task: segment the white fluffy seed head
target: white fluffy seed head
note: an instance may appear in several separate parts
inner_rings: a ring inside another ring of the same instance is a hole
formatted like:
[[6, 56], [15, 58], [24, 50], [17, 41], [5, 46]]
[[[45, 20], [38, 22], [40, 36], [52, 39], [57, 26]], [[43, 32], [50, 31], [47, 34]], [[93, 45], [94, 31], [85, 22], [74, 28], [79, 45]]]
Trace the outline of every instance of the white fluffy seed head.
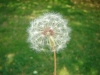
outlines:
[[48, 36], [53, 37], [56, 45], [55, 48], [56, 52], [58, 52], [58, 51], [63, 49], [66, 45], [70, 39], [69, 34], [71, 30], [68, 26], [67, 23], [69, 22], [67, 21], [64, 19], [63, 19], [61, 15], [57, 13], [48, 13], [44, 14], [43, 16], [41, 16], [38, 18], [32, 21], [31, 20], [30, 27], [28, 29], [28, 35], [29, 33], [28, 38], [28, 43], [29, 41], [32, 49], [33, 47], [33, 50], [35, 50], [39, 52], [40, 51], [46, 51], [44, 52], [48, 51], [52, 51], [49, 43]]

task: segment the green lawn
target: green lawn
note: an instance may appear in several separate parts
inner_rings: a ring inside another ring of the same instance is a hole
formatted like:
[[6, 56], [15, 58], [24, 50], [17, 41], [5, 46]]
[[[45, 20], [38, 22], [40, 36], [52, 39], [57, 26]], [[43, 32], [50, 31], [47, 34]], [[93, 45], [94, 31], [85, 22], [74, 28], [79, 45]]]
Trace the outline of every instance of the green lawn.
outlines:
[[[51, 53], [42, 53], [44, 52], [38, 53], [36, 52], [29, 47], [29, 43], [27, 43], [27, 38], [28, 36], [27, 31], [26, 31], [29, 26], [31, 20], [41, 15], [46, 12], [58, 12], [62, 14], [65, 19], [68, 19], [69, 23], [70, 28], [71, 26], [72, 31], [70, 35], [71, 37], [71, 39], [69, 43], [66, 47], [62, 52], [57, 53], [57, 75], [99, 75], [100, 73], [100, 1], [98, 0], [72, 0], [24, 0], [0, 0], [0, 75], [53, 75], [53, 54]], [[37, 72], [37, 74], [34, 73]]]

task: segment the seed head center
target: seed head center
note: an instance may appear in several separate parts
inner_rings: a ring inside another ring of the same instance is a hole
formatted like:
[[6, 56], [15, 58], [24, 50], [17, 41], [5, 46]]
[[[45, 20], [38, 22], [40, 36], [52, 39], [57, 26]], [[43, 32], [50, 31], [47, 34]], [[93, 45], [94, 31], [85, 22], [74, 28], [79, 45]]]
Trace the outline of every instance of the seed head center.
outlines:
[[48, 27], [44, 29], [42, 33], [43, 35], [47, 35], [52, 36], [54, 35], [54, 31], [49, 27]]

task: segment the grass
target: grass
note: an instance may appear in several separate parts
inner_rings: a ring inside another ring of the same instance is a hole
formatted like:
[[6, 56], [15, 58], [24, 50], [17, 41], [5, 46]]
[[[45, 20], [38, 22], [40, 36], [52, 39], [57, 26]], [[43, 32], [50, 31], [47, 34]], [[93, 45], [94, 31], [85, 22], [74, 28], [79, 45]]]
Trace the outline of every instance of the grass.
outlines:
[[62, 14], [64, 18], [69, 20], [69, 25], [72, 29], [71, 35], [71, 40], [64, 50], [63, 51], [58, 53], [57, 56], [57, 75], [99, 75], [100, 73], [100, 45], [100, 9], [99, 11], [100, 7], [99, 5], [100, 3], [98, 0], [93, 1], [95, 2], [89, 1], [91, 2], [84, 2], [86, 1], [81, 2], [78, 0], [76, 0], [76, 2], [72, 0], [65, 1], [63, 0], [58, 1], [56, 0], [55, 1], [49, 0], [51, 1], [45, 0], [44, 1], [38, 0], [4, 0], [0, 0], [0, 75], [35, 75], [34, 72], [36, 71], [38, 72], [36, 75], [53, 75], [53, 54], [51, 53], [42, 53], [44, 52], [38, 53], [29, 48], [29, 45], [26, 40], [27, 40], [27, 33], [26, 31], [29, 25], [29, 22], [33, 19], [46, 12], [58, 12]]

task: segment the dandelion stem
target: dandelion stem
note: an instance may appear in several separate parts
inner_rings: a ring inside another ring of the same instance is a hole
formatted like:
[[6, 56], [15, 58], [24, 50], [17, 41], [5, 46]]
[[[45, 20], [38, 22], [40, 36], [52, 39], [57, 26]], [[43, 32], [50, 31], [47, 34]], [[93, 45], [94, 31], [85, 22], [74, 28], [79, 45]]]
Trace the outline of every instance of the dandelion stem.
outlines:
[[56, 75], [56, 51], [54, 51], [54, 75]]
[[53, 37], [51, 36], [50, 35], [48, 39], [49, 39], [50, 48], [51, 47], [54, 53], [54, 75], [56, 75], [56, 52], [55, 48], [56, 44], [55, 46], [55, 41]]

